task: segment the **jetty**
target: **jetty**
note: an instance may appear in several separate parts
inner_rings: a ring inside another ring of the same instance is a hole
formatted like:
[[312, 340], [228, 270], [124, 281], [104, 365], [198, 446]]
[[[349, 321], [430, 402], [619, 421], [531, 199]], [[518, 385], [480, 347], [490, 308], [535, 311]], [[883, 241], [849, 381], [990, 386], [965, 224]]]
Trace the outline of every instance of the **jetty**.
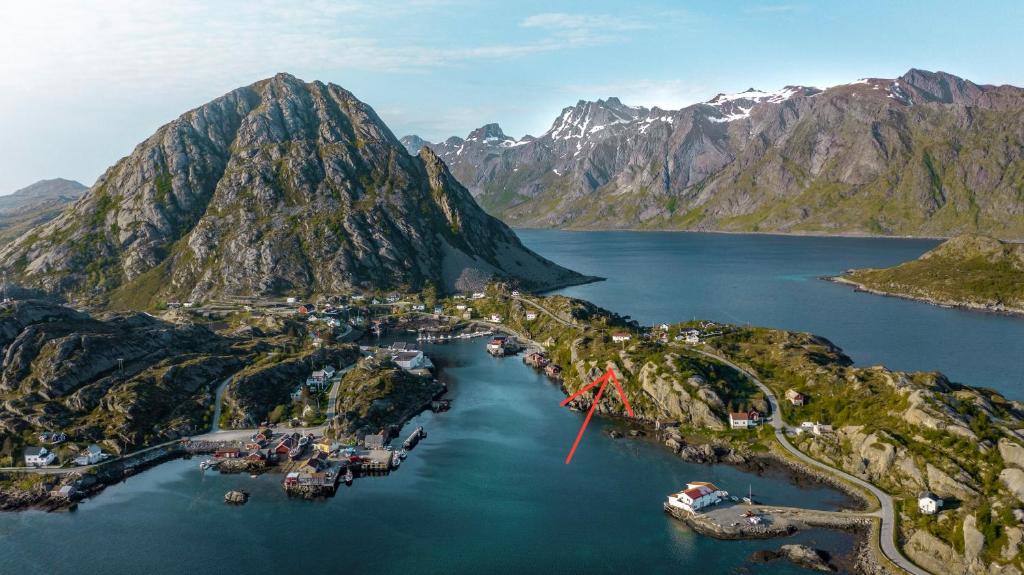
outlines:
[[426, 434], [422, 426], [418, 426], [407, 438], [404, 442], [403, 446], [407, 450], [411, 449], [417, 445], [418, 443]]
[[665, 504], [665, 511], [683, 522], [700, 534], [719, 539], [727, 540], [771, 538], [790, 535], [798, 531], [811, 528], [860, 529], [870, 527], [872, 516], [857, 512], [834, 512], [782, 506], [737, 504], [724, 501], [711, 508], [697, 512], [690, 512]]

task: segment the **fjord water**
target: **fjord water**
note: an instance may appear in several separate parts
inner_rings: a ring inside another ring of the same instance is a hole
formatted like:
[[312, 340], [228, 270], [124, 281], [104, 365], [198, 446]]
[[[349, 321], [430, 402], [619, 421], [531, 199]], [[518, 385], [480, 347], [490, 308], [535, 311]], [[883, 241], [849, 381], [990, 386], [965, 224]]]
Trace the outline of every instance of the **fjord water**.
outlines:
[[[0, 573], [520, 573], [736, 573], [806, 573], [782, 562], [751, 566], [746, 560], [755, 550], [776, 548], [781, 542], [804, 542], [839, 554], [849, 551], [854, 537], [840, 532], [812, 531], [779, 541], [717, 541], [694, 534], [660, 509], [665, 496], [691, 480], [708, 480], [741, 494], [750, 487], [763, 501], [831, 509], [846, 501], [838, 492], [822, 487], [796, 487], [780, 474], [757, 475], [726, 466], [704, 466], [683, 462], [659, 445], [645, 440], [611, 439], [603, 433], [609, 422], [594, 420], [570, 466], [563, 462], [583, 416], [558, 406], [562, 392], [516, 358], [495, 359], [484, 353], [482, 339], [427, 347], [428, 354], [444, 366], [440, 377], [449, 383], [453, 409], [443, 414], [424, 413], [406, 426], [423, 425], [429, 434], [395, 473], [386, 477], [360, 479], [331, 499], [315, 502], [288, 499], [281, 489], [279, 473], [261, 476], [201, 474], [196, 459], [166, 463], [110, 488], [72, 513], [9, 513], [0, 515]], [[253, 494], [247, 506], [225, 506], [223, 493], [238, 487]]]
[[606, 281], [563, 289], [559, 293], [582, 298], [650, 325], [694, 318], [807, 331], [824, 336], [843, 349], [858, 365], [884, 365], [899, 370], [943, 371], [952, 381], [995, 389], [1014, 399], [1024, 399], [1024, 318], [937, 307], [920, 302], [856, 292], [849, 287], [817, 279], [853, 268], [890, 266], [915, 258], [940, 243], [934, 240], [912, 239], [818, 237], [662, 232], [579, 232], [519, 230], [518, 234], [527, 246], [564, 266], [583, 273], [605, 277]]

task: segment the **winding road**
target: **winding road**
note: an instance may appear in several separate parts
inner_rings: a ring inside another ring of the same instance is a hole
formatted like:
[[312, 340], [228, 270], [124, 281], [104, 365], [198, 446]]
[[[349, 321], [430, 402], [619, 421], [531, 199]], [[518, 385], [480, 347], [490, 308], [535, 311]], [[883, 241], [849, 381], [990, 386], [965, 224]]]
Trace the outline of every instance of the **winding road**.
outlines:
[[[880, 508], [877, 512], [864, 514], [880, 518], [879, 547], [888, 560], [905, 571], [914, 575], [931, 575], [931, 573], [918, 566], [903, 555], [896, 542], [896, 513], [892, 497], [874, 485], [842, 470], [827, 465], [812, 458], [793, 446], [785, 435], [787, 427], [783, 419], [778, 399], [772, 390], [758, 378], [748, 371], [720, 355], [689, 346], [684, 346], [688, 349], [722, 363], [742, 374], [759, 387], [768, 399], [772, 413], [771, 423], [777, 440], [783, 448], [803, 463], [817, 469], [840, 478], [869, 492], [878, 500]], [[514, 295], [515, 300], [529, 304], [567, 326], [581, 329], [581, 326], [566, 321], [536, 302]]]
[[892, 497], [874, 485], [844, 471], [827, 465], [812, 458], [792, 445], [785, 434], [787, 427], [783, 420], [778, 400], [773, 391], [758, 378], [745, 369], [719, 355], [687, 346], [690, 350], [718, 361], [734, 369], [746, 377], [761, 389], [768, 399], [771, 407], [772, 415], [771, 421], [775, 436], [784, 449], [804, 463], [818, 469], [841, 478], [870, 492], [879, 501], [880, 510], [873, 515], [880, 519], [879, 541], [882, 552], [893, 564], [914, 575], [932, 575], [927, 571], [921, 568], [904, 556], [896, 543], [895, 509]]

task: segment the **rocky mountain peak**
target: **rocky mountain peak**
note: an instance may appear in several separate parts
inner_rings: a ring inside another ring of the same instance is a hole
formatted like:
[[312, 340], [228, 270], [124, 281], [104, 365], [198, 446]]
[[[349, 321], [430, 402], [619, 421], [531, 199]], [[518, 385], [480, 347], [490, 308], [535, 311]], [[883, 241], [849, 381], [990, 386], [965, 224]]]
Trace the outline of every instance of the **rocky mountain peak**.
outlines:
[[896, 81], [912, 88], [921, 102], [934, 102], [950, 104], [972, 105], [982, 93], [982, 88], [967, 80], [945, 72], [934, 72], [917, 69], [911, 69]]
[[29, 232], [0, 250], [0, 265], [26, 285], [55, 293], [90, 297], [131, 306], [144, 306], [166, 298], [197, 299], [219, 294], [229, 295], [330, 292], [364, 289], [418, 288], [431, 284], [445, 291], [463, 289], [499, 276], [537, 288], [583, 279], [527, 250], [506, 226], [484, 214], [429, 147], [412, 157], [371, 108], [337, 85], [302, 81], [286, 73], [238, 89], [186, 113], [161, 128], [106, 172], [88, 194], [56, 219]]
[[489, 123], [470, 132], [466, 139], [468, 141], [495, 142], [500, 142], [508, 140], [514, 140], [505, 134], [497, 123]]
[[591, 101], [579, 100], [575, 106], [564, 108], [559, 116], [545, 135], [553, 139], [579, 139], [602, 130], [611, 125], [630, 123], [647, 114], [648, 109], [640, 107], [632, 107], [622, 104], [618, 98], [612, 97], [603, 100]]
[[410, 155], [417, 155], [422, 148], [431, 144], [430, 142], [423, 139], [417, 135], [406, 135], [401, 138], [400, 141]]

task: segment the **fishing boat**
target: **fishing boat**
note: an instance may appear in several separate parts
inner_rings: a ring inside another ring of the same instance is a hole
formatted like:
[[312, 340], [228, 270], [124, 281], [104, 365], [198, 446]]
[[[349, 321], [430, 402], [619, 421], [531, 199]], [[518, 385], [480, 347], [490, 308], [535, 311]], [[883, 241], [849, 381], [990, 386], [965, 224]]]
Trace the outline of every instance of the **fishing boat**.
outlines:
[[212, 468], [215, 467], [215, 463], [211, 460], [208, 459], [206, 460], [201, 461], [199, 465], [200, 469], [204, 471]]
[[403, 448], [404, 449], [400, 449], [397, 453], [401, 459], [405, 459], [406, 458], [408, 454], [407, 450]]
[[351, 469], [347, 469], [345, 474], [343, 478], [346, 485], [351, 485], [353, 481], [354, 477]]
[[392, 455], [392, 467], [396, 468], [400, 466], [401, 461], [401, 457], [398, 452], [394, 452]]

